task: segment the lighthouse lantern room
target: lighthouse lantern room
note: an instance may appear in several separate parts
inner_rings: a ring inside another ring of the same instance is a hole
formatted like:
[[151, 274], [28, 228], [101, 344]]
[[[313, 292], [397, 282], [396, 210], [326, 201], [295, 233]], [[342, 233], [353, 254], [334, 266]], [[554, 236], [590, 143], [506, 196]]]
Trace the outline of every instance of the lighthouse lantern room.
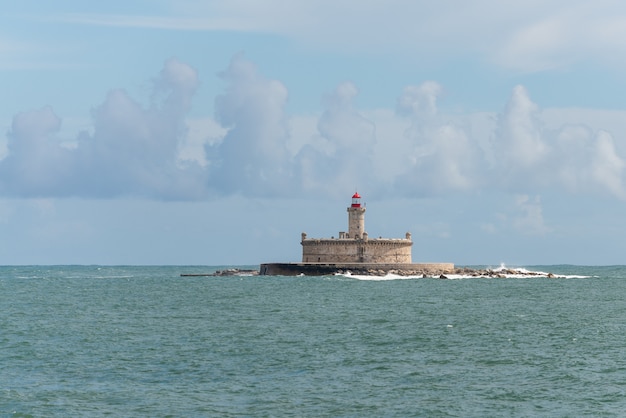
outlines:
[[361, 196], [357, 193], [359, 192], [355, 192], [355, 193], [352, 197], [352, 203], [351, 207], [361, 207], [361, 201], [360, 203]]

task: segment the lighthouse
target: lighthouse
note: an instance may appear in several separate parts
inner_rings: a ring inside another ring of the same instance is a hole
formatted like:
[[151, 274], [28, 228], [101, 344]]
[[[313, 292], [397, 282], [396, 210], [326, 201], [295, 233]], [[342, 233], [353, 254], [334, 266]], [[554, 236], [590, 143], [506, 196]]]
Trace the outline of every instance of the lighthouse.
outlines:
[[347, 208], [348, 216], [348, 237], [354, 239], [363, 239], [363, 235], [365, 231], [364, 222], [365, 207], [361, 206], [361, 197], [356, 191], [352, 197], [352, 202], [351, 206]]

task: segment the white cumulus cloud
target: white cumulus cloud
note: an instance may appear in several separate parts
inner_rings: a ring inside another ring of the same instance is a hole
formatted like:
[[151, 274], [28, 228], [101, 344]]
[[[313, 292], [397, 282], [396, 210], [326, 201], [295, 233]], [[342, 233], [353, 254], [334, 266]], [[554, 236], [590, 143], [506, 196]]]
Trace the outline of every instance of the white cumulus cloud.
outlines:
[[196, 72], [187, 65], [175, 60], [168, 60], [156, 82], [155, 99], [148, 107], [132, 99], [123, 89], [111, 90], [102, 104], [93, 110], [93, 133], [81, 132], [77, 137], [75, 146], [68, 148], [55, 136], [61, 125], [61, 120], [49, 106], [40, 110], [22, 112], [15, 116], [9, 136], [8, 154], [0, 163], [0, 189], [7, 195], [30, 197], [67, 196], [113, 197], [123, 195], [134, 195], [167, 199], [196, 198], [204, 193], [203, 179], [194, 164], [182, 169], [177, 163], [178, 143], [186, 132], [184, 117], [190, 107], [191, 98], [199, 85]]
[[418, 86], [407, 86], [397, 102], [397, 113], [408, 118], [411, 124], [404, 134], [412, 147], [412, 151], [400, 160], [405, 166], [405, 172], [399, 175], [396, 182], [399, 189], [423, 195], [444, 193], [448, 191], [459, 191], [468, 190], [477, 185], [479, 174], [482, 169], [481, 157], [477, 143], [471, 140], [466, 129], [440, 115], [437, 109], [437, 100], [442, 90], [440, 84], [430, 81]]
[[591, 128], [581, 123], [566, 123], [557, 128], [547, 129], [543, 112], [530, 98], [526, 89], [521, 86], [516, 86], [504, 110], [498, 117], [493, 139], [494, 165], [491, 175], [494, 185], [499, 185], [505, 189], [520, 192], [527, 192], [531, 190], [566, 190], [570, 193], [598, 194], [599, 190], [619, 198], [624, 198], [625, 194], [623, 182], [624, 159], [617, 150], [612, 135], [605, 131], [599, 130], [595, 133]]
[[279, 81], [266, 78], [260, 74], [254, 64], [239, 54], [232, 59], [229, 68], [220, 75], [228, 85], [225, 92], [216, 98], [216, 121], [228, 131], [222, 141], [216, 144], [207, 146], [210, 172], [210, 183], [212, 187], [224, 193], [230, 193], [234, 191], [253, 196], [268, 196], [289, 195], [293, 193], [293, 160], [287, 146], [289, 136], [288, 119], [285, 110], [288, 94], [286, 87]]
[[626, 198], [626, 193], [623, 182], [623, 173], [625, 165], [624, 159], [617, 154], [612, 136], [605, 131], [601, 131], [596, 135], [593, 148], [591, 167], [591, 173], [594, 179], [597, 183], [605, 188], [613, 195], [622, 199]]
[[[524, 86], [516, 86], [500, 114], [481, 115], [451, 113], [441, 109], [439, 103], [444, 87], [433, 81], [407, 86], [399, 93], [395, 109], [359, 109], [355, 104], [360, 89], [352, 82], [343, 82], [323, 98], [321, 113], [314, 115], [290, 115], [286, 110], [290, 91], [283, 82], [265, 76], [244, 55], [236, 55], [220, 75], [226, 86], [215, 98], [215, 117], [188, 119], [194, 96], [200, 85], [197, 70], [179, 60], [168, 60], [155, 80], [150, 103], [141, 103], [122, 89], [113, 89], [92, 112], [92, 127], [70, 140], [59, 136], [62, 119], [49, 107], [16, 114], [9, 132], [5, 155], [0, 161], [0, 193], [5, 196], [26, 197], [101, 197], [140, 196], [159, 199], [201, 199], [234, 194], [258, 197], [332, 196], [356, 188], [387, 196], [443, 196], [448, 193], [503, 192], [520, 195], [538, 195], [545, 193], [594, 194], [602, 193], [624, 200], [624, 151], [611, 133], [576, 122], [581, 110], [573, 111], [570, 123], [548, 124], [546, 114], [532, 99]], [[566, 121], [569, 112], [551, 112]]]

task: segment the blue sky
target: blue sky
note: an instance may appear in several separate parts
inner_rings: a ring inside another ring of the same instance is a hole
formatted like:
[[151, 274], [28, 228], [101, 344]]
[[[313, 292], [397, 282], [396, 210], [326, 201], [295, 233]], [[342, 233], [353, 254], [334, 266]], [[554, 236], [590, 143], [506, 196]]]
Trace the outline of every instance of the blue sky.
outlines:
[[236, 0], [222, 1], [22, 1], [4, 5], [0, 23], [0, 234], [0, 264], [248, 264], [300, 260], [300, 233], [322, 237], [334, 236], [348, 224], [345, 209], [356, 188], [367, 203], [366, 228], [370, 236], [401, 237], [412, 231], [414, 262], [440, 261], [461, 264], [623, 264], [626, 232], [626, 100], [626, 8], [621, 1], [528, 1], [523, 3], [486, 0], [462, 2], [317, 0], [296, 2]]

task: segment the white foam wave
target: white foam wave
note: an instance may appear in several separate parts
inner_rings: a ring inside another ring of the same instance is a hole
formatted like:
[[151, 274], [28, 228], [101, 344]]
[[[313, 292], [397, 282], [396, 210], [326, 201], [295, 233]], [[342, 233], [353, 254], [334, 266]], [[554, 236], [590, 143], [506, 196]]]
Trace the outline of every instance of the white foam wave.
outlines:
[[[362, 275], [355, 275], [348, 271], [344, 273], [336, 273], [335, 276], [342, 276], [348, 278], [366, 281], [383, 281], [396, 280], [411, 279], [415, 279], [419, 277], [417, 276], [402, 276], [394, 274], [388, 274], [384, 276]], [[423, 276], [418, 276], [421, 278]]]

